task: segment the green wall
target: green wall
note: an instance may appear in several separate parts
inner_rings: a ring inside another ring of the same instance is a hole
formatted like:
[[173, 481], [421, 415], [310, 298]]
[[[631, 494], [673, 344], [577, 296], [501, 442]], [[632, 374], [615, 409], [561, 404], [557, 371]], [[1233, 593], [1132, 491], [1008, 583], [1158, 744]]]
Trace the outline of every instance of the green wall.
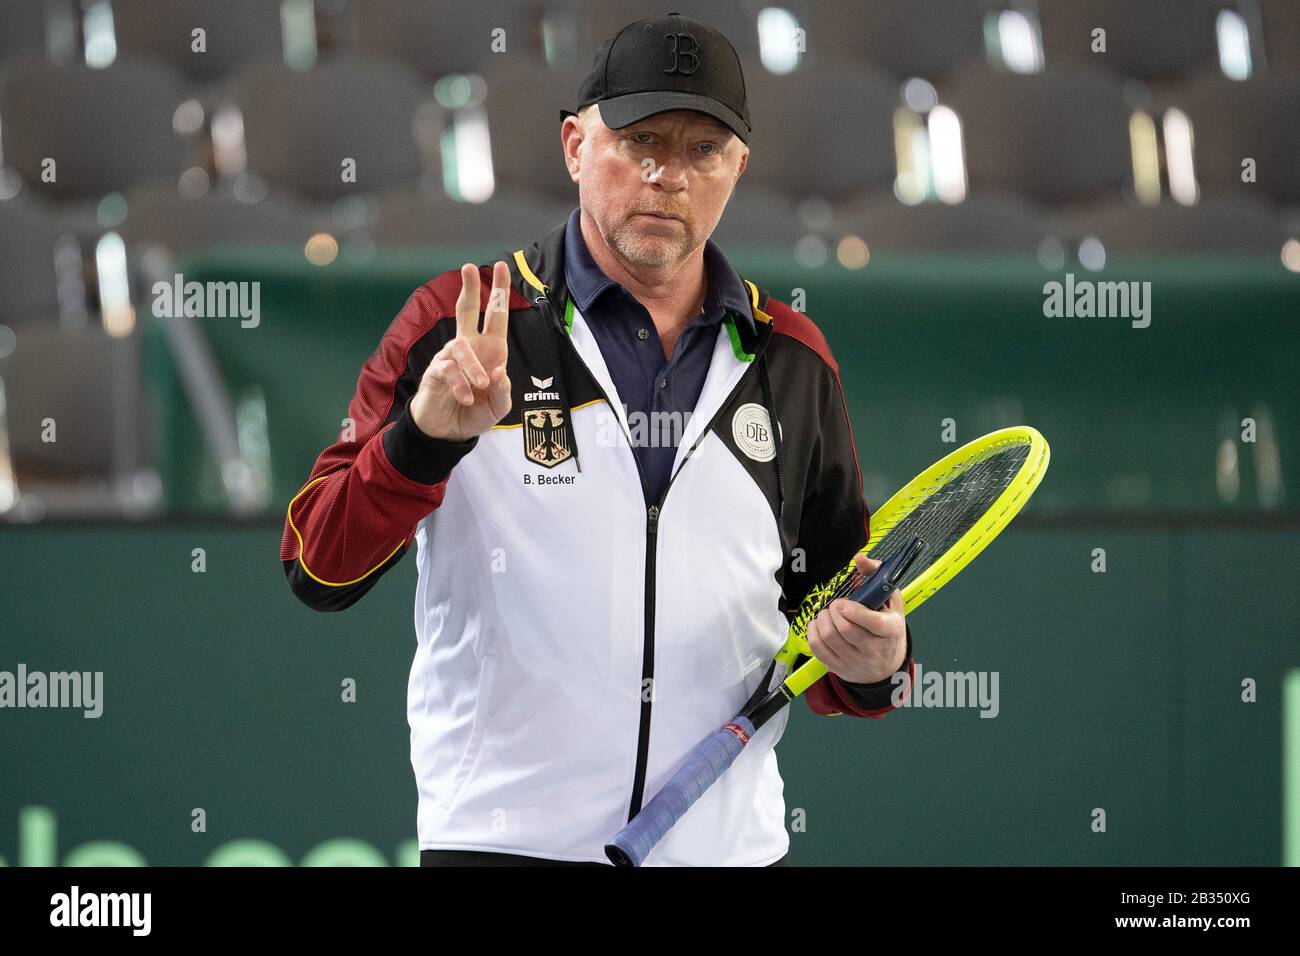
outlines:
[[[1011, 529], [949, 588], [912, 617], [918, 659], [926, 670], [998, 671], [1000, 713], [988, 720], [975, 709], [908, 709], [878, 721], [814, 717], [800, 704], [779, 749], [789, 809], [799, 809], [791, 861], [798, 864], [1278, 864], [1281, 860], [1281, 687], [1285, 669], [1300, 665], [1300, 607], [1290, 570], [1300, 564], [1300, 530], [1293, 524], [1047, 520], [1030, 515]], [[160, 524], [8, 527], [0, 529], [0, 670], [104, 670], [104, 714], [91, 721], [72, 711], [0, 710], [0, 858], [18, 863], [21, 808], [48, 807], [57, 819], [57, 861], [89, 841], [120, 841], [152, 864], [199, 864], [233, 840], [266, 840], [294, 863], [333, 839], [364, 840], [384, 861], [411, 860], [416, 805], [405, 723], [405, 682], [411, 653], [414, 562], [409, 556], [355, 607], [337, 616], [313, 613], [290, 595], [278, 559], [280, 528], [275, 521], [241, 525], [175, 521]], [[191, 810], [207, 810], [207, 833], [191, 833]], [[340, 681], [357, 680], [357, 702], [341, 703]], [[1258, 682], [1258, 703], [1241, 702], [1244, 678]], [[1089, 570], [1096, 547], [1106, 549], [1107, 573]], [[1106, 810], [1106, 833], [1091, 832], [1093, 808]], [[206, 572], [190, 570], [194, 548], [205, 548]], [[39, 830], [40, 814], [28, 813], [28, 832]], [[51, 844], [33, 838], [29, 853]]]
[[[803, 268], [788, 255], [750, 250], [731, 256], [741, 274], [806, 311], [823, 330], [839, 364], [858, 444], [868, 503], [878, 503], [947, 450], [940, 429], [951, 418], [957, 443], [1011, 424], [1034, 424], [1053, 445], [1052, 473], [1034, 499], [1042, 514], [1112, 513], [1242, 514], [1300, 510], [1294, 498], [1300, 477], [1300, 403], [1294, 399], [1300, 373], [1300, 278], [1271, 257], [1111, 261], [1105, 274], [1073, 269], [1079, 279], [1151, 282], [1150, 327], [1135, 329], [1127, 318], [1044, 318], [1044, 284], [1064, 278], [1030, 258], [878, 255], [860, 272], [836, 265]], [[361, 366], [412, 291], [430, 278], [465, 261], [490, 261], [495, 250], [390, 249], [372, 263], [311, 267], [295, 249], [211, 251], [181, 264], [186, 280], [260, 282], [261, 322], [243, 329], [238, 319], [205, 319], [201, 324], [235, 399], [256, 395], [265, 403], [273, 506], [278, 513], [303, 483], [317, 454], [336, 439]], [[184, 513], [217, 512], [225, 505], [212, 463], [156, 337], [152, 367], [160, 426], [160, 452], [170, 508]], [[1239, 488], [1231, 499], [1220, 492], [1216, 473], [1225, 441], [1236, 451]], [[1261, 489], [1261, 474], [1276, 448], [1281, 489], [1274, 499]], [[1240, 422], [1255, 417], [1260, 441], [1245, 444]]]

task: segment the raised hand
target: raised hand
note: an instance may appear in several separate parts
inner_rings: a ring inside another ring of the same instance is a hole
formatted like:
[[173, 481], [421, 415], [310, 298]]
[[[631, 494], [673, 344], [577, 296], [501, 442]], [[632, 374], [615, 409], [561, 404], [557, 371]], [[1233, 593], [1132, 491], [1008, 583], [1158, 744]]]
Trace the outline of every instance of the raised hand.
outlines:
[[456, 305], [456, 336], [433, 357], [424, 373], [410, 407], [415, 424], [427, 436], [450, 441], [465, 441], [484, 432], [500, 421], [511, 409], [511, 384], [506, 372], [508, 307], [510, 287], [509, 270], [504, 260], [494, 263], [492, 288], [485, 314], [484, 330], [479, 332], [480, 279], [478, 266], [466, 263], [461, 269], [462, 289]]

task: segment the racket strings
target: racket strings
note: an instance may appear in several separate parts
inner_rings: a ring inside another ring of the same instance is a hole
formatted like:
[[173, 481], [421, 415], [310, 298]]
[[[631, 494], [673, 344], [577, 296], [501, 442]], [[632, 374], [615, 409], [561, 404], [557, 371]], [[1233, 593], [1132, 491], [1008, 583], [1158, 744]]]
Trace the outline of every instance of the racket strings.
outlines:
[[[1015, 442], [986, 449], [979, 454], [956, 464], [948, 471], [940, 475], [913, 496], [914, 506], [899, 519], [883, 529], [883, 534], [867, 554], [882, 563], [918, 536], [927, 546], [898, 584], [899, 591], [946, 553], [988, 510], [1024, 467], [1031, 450], [1027, 442]], [[864, 582], [866, 576], [855, 566], [849, 566], [807, 596], [793, 624], [801, 637], [814, 616], [833, 601], [848, 596]]]
[[952, 548], [988, 511], [1020, 472], [1028, 457], [1029, 447], [1026, 443], [1006, 448], [994, 449], [942, 478], [920, 495], [917, 505], [889, 528], [871, 552], [871, 557], [884, 562], [919, 536], [927, 547], [899, 583], [900, 589], [917, 577]]

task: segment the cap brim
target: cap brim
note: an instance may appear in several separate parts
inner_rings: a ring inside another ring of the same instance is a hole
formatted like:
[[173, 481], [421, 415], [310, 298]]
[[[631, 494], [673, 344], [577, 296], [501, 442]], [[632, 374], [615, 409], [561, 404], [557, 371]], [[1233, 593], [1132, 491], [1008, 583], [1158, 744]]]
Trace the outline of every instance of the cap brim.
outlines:
[[742, 141], [747, 143], [749, 130], [742, 117], [718, 101], [702, 95], [692, 93], [650, 91], [619, 95], [599, 101], [600, 117], [609, 129], [622, 129], [655, 114], [675, 110], [692, 110], [708, 114], [723, 123], [735, 133]]

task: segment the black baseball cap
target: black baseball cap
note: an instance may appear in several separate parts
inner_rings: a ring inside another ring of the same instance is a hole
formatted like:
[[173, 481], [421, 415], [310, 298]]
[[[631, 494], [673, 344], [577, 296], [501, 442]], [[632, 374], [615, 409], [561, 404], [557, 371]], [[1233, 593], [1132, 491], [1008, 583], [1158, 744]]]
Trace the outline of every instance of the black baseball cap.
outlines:
[[[742, 67], [734, 47], [721, 32], [675, 12], [664, 17], [631, 22], [603, 44], [579, 93], [579, 108], [598, 101], [602, 120], [611, 129], [622, 129], [655, 114], [671, 110], [696, 110], [714, 117], [731, 129], [746, 144], [751, 129]], [[561, 110], [561, 118], [577, 114], [568, 110]]]

